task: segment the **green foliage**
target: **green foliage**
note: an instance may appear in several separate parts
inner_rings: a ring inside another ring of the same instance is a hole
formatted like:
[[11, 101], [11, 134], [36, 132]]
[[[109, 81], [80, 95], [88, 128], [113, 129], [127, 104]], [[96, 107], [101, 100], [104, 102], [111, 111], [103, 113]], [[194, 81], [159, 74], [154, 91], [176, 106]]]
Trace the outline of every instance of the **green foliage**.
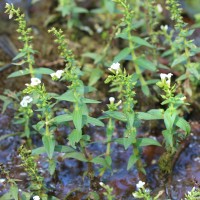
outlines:
[[39, 173], [38, 169], [37, 168], [37, 164], [34, 158], [31, 154], [31, 151], [22, 146], [18, 149], [18, 151], [21, 157], [22, 165], [24, 169], [28, 174], [31, 179], [31, 183], [30, 187], [32, 191], [38, 191], [38, 193], [43, 192], [44, 188], [45, 190], [43, 183], [43, 178]]
[[[132, 146], [132, 151], [127, 164], [127, 171], [136, 166], [139, 172], [145, 173], [144, 165], [142, 159], [142, 148], [149, 145], [162, 146], [157, 140], [150, 137], [137, 137], [138, 132], [143, 120], [162, 120], [166, 130], [162, 130], [163, 140], [166, 150], [159, 160], [159, 165], [162, 172], [171, 174], [173, 157], [179, 146], [180, 141], [190, 134], [191, 129], [189, 124], [182, 116], [182, 107], [190, 104], [185, 103], [186, 93], [191, 95], [192, 87], [185, 88], [183, 96], [180, 82], [186, 83], [190, 80], [194, 89], [198, 83], [200, 69], [198, 63], [193, 59], [200, 49], [195, 46], [193, 41], [187, 38], [194, 32], [185, 27], [181, 14], [180, 4], [175, 0], [166, 0], [167, 6], [175, 23], [176, 30], [169, 30], [167, 25], [162, 25], [161, 30], [157, 32], [157, 26], [162, 18], [163, 7], [154, 0], [141, 1], [137, 0], [133, 1], [121, 0], [109, 1], [101, 0], [102, 8], [92, 10], [91, 13], [103, 14], [110, 17], [106, 23], [101, 36], [106, 42], [105, 47], [95, 52], [89, 52], [82, 54], [83, 58], [91, 58], [95, 64], [83, 72], [80, 66], [81, 61], [77, 61], [61, 29], [52, 28], [48, 31], [55, 36], [55, 42], [65, 63], [65, 69], [55, 71], [48, 68], [33, 68], [35, 52], [32, 47], [31, 29], [27, 27], [23, 14], [11, 4], [6, 4], [6, 11], [11, 19], [13, 16], [20, 26], [16, 31], [20, 34], [19, 40], [23, 42], [24, 46], [13, 60], [17, 62], [13, 64], [20, 66], [28, 63], [28, 68], [13, 72], [8, 78], [13, 78], [31, 74], [32, 78], [20, 94], [4, 96], [0, 94], [0, 98], [4, 103], [2, 113], [10, 103], [14, 104], [17, 110], [13, 123], [23, 125], [24, 129], [22, 135], [30, 142], [33, 131], [40, 134], [42, 145], [31, 152], [21, 146], [19, 150], [22, 161], [22, 165], [31, 179], [31, 191], [38, 191], [44, 200], [48, 198], [44, 193], [46, 190], [44, 186], [43, 178], [39, 175], [34, 156], [46, 153], [49, 166], [49, 172], [53, 177], [56, 167], [56, 152], [63, 153], [63, 159], [70, 158], [85, 162], [88, 167], [87, 174], [92, 184], [94, 176], [94, 165], [98, 165], [99, 177], [103, 176], [106, 170], [112, 170], [112, 143], [115, 142], [124, 146], [125, 151]], [[98, 101], [90, 97], [89, 92], [96, 92], [94, 86], [103, 78], [106, 84], [110, 84], [112, 94], [119, 97], [117, 102], [114, 97], [110, 97], [107, 106], [101, 117], [90, 116], [93, 108], [90, 104], [105, 103], [105, 99]], [[76, 1], [59, 0], [57, 9], [63, 17], [68, 16], [68, 27], [80, 25], [79, 14], [88, 13], [86, 9], [77, 6]], [[152, 90], [158, 91], [154, 85], [156, 84], [165, 93], [160, 95], [163, 100], [161, 104], [162, 109], [158, 108], [144, 112], [137, 98], [140, 90], [147, 96], [151, 95]], [[62, 94], [48, 93], [41, 75], [50, 75], [53, 81], [58, 81], [66, 84], [66, 91]], [[175, 74], [180, 74], [177, 85], [171, 85], [172, 74], [161, 74], [161, 80], [157, 82], [157, 69], [171, 71], [169, 67], [160, 63], [160, 56], [165, 57], [170, 67], [174, 70]], [[88, 125], [105, 127], [105, 139], [101, 141], [92, 141], [87, 130]], [[139, 182], [138, 191], [133, 193], [133, 197], [151, 200], [157, 200], [162, 194], [160, 193], [154, 197], [150, 196], [150, 191], [144, 188], [144, 183]], [[55, 131], [60, 125], [68, 126], [71, 131], [65, 136], [68, 142], [65, 146], [56, 141]], [[16, 183], [5, 173], [10, 183], [10, 190], [5, 194], [5, 198], [18, 199], [18, 188]], [[106, 147], [105, 153], [99, 154], [88, 152], [88, 147], [95, 142], [102, 142]], [[114, 199], [113, 189], [107, 185], [99, 183], [105, 189], [104, 196], [110, 200]], [[123, 137], [113, 136], [118, 120], [124, 127]], [[194, 189], [186, 195], [186, 199], [192, 199], [200, 194]], [[59, 105], [64, 101], [69, 108], [62, 109], [62, 115], [57, 115], [55, 111], [60, 110]], [[113, 39], [119, 41], [121, 49], [111, 49]], [[87, 196], [96, 199], [100, 198], [94, 190]], [[111, 74], [104, 73], [104, 66], [108, 66], [113, 59], [113, 64], [108, 69]], [[163, 35], [164, 42], [162, 47], [158, 38]], [[118, 19], [120, 15], [122, 21], [117, 20], [111, 24], [111, 19]], [[110, 34], [111, 25], [116, 26]], [[31, 198], [24, 192], [25, 199]], [[87, 81], [81, 77], [86, 74]], [[119, 67], [121, 62], [124, 67]], [[114, 58], [110, 59], [108, 55]]]
[[21, 50], [20, 48], [20, 53], [14, 58], [15, 60], [21, 58], [23, 58], [25, 63], [27, 63], [29, 68], [30, 73], [33, 78], [34, 74], [33, 70], [34, 60], [34, 54], [35, 52], [32, 47], [32, 42], [33, 36], [31, 36], [31, 28], [27, 28], [27, 25], [25, 19], [25, 15], [23, 14], [21, 14], [21, 12], [19, 8], [17, 9], [14, 8], [13, 4], [10, 4], [6, 3], [6, 9], [5, 13], [8, 13], [9, 15], [9, 19], [13, 18], [15, 15], [16, 19], [14, 19], [18, 22], [19, 26], [17, 30], [17, 32], [21, 35], [17, 38], [24, 44], [24, 46]]

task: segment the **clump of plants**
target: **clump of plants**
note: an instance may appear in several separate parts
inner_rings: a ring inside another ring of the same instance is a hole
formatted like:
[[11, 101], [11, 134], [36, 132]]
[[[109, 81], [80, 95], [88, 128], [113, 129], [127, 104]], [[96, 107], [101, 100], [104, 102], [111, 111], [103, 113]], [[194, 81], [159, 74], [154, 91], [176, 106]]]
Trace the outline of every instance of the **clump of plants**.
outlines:
[[[9, 79], [21, 76], [29, 76], [30, 80], [19, 93], [17, 99], [8, 102], [17, 104], [14, 120], [16, 124], [21, 124], [23, 130], [20, 136], [26, 140], [25, 147], [21, 146], [18, 150], [21, 160], [22, 166], [30, 178], [30, 187], [25, 190], [38, 199], [48, 199], [48, 189], [43, 178], [39, 173], [36, 161], [39, 155], [45, 155], [50, 176], [55, 175], [58, 154], [62, 152], [62, 159], [75, 159], [85, 164], [87, 168], [83, 176], [88, 177], [91, 191], [88, 195], [94, 199], [99, 199], [103, 196], [111, 200], [115, 198], [113, 188], [102, 181], [105, 173], [109, 171], [114, 174], [112, 154], [115, 150], [112, 145], [117, 144], [123, 146], [124, 151], [131, 149], [131, 153], [126, 164], [128, 170], [136, 168], [140, 180], [136, 186], [137, 190], [132, 194], [136, 198], [151, 199], [155, 200], [161, 198], [165, 191], [161, 191], [153, 197], [150, 190], [144, 187], [146, 180], [146, 164], [143, 158], [143, 148], [151, 145], [162, 147], [164, 152], [159, 159], [160, 175], [170, 175], [173, 170], [173, 159], [178, 151], [181, 143], [192, 132], [189, 124], [183, 116], [184, 110], [188, 105], [186, 97], [192, 93], [181, 86], [182, 82], [190, 84], [194, 91], [200, 78], [195, 72], [199, 72], [199, 65], [193, 59], [198, 50], [188, 37], [191, 33], [182, 20], [180, 6], [176, 0], [166, 2], [172, 18], [175, 22], [175, 30], [169, 31], [167, 25], [162, 25], [161, 30], [156, 31], [157, 26], [160, 22], [163, 7], [155, 1], [147, 1], [147, 4], [139, 1], [131, 2], [124, 0], [116, 0], [111, 3], [120, 14], [121, 18], [109, 39], [102, 55], [94, 61], [93, 68], [101, 74], [88, 74], [88, 77], [97, 76], [88, 83], [82, 79], [85, 72], [80, 65], [79, 57], [70, 49], [63, 30], [53, 27], [47, 31], [51, 34], [65, 64], [61, 70], [55, 70], [48, 68], [36, 68], [34, 59], [35, 51], [32, 42], [31, 28], [28, 28], [23, 14], [11, 4], [6, 4], [6, 12], [11, 20], [13, 17], [18, 25], [17, 31], [19, 35], [18, 39], [22, 42], [23, 48], [19, 50], [19, 54], [14, 58], [14, 62], [20, 59], [15, 65], [26, 67], [21, 70], [16, 71], [9, 75]], [[98, 92], [94, 86], [101, 79], [111, 86], [112, 95], [106, 97], [108, 104], [104, 108], [101, 116], [93, 116], [91, 104], [97, 106], [104, 103], [97, 99], [91, 98], [93, 92]], [[148, 135], [138, 137], [138, 131], [143, 125], [143, 121], [162, 121], [164, 127], [162, 133], [162, 141], [160, 142]], [[80, 13], [87, 11], [75, 5], [75, 1], [59, 1], [58, 11], [70, 18], [68, 26], [72, 27], [78, 19]], [[112, 41], [119, 39], [123, 42], [123, 49], [118, 52], [113, 59], [106, 62], [106, 69], [102, 67]], [[51, 81], [55, 81], [65, 85], [66, 91], [62, 94], [50, 93], [43, 80], [43, 76], [47, 76]], [[138, 99], [140, 93], [147, 102], [152, 97], [153, 92], [157, 97], [157, 106], [147, 111], [143, 110]], [[5, 195], [9, 195], [16, 199], [20, 199], [17, 186], [16, 180], [10, 179], [7, 171], [2, 170], [11, 189]], [[91, 126], [102, 127], [105, 137], [104, 141], [94, 141], [87, 128]], [[55, 133], [60, 126], [67, 126], [70, 130], [64, 139], [66, 145], [59, 143]], [[100, 142], [105, 148], [105, 153], [90, 153], [90, 146]], [[165, 38], [166, 45], [163, 54], [157, 48], [159, 44], [159, 35]], [[35, 148], [32, 139], [35, 133], [41, 141], [41, 146]], [[190, 193], [186, 194], [185, 199], [191, 199], [199, 194], [195, 188]], [[167, 67], [158, 61], [161, 56], [167, 57], [169, 61]], [[118, 123], [123, 127], [123, 136], [116, 135]], [[139, 35], [139, 29], [147, 30], [147, 35]], [[100, 186], [104, 189], [104, 193], [97, 193]], [[64, 109], [59, 107], [62, 103], [68, 106]], [[22, 199], [30, 199], [30, 195], [24, 195]], [[57, 114], [56, 110], [62, 110], [61, 114]], [[174, 40], [174, 32], [178, 33]], [[149, 21], [148, 28], [144, 25]], [[67, 7], [68, 2], [72, 10]], [[6, 100], [6, 97], [0, 99]], [[143, 8], [145, 12], [141, 12]]]

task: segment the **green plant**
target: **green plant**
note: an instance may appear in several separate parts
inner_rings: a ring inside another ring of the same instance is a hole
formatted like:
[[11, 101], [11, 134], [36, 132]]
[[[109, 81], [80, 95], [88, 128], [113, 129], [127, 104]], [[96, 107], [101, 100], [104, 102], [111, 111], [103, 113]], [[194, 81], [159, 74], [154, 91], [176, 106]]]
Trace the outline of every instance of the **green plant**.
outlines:
[[117, 107], [118, 106], [112, 103], [111, 103], [110, 107], [109, 105], [110, 110], [103, 113], [105, 114], [112, 118], [117, 119], [126, 123], [126, 129], [124, 133], [124, 138], [117, 139], [116, 141], [124, 145], [125, 150], [126, 149], [131, 145], [133, 146], [133, 152], [129, 159], [127, 169], [129, 170], [135, 163], [136, 165], [138, 170], [144, 173], [145, 173], [145, 170], [142, 163], [140, 156], [140, 149], [142, 146], [153, 145], [160, 145], [158, 142], [152, 139], [148, 138], [137, 138], [137, 129], [140, 123], [140, 119], [138, 118], [138, 114], [134, 109], [135, 105], [137, 101], [134, 99], [135, 95], [136, 94], [134, 90], [135, 84], [136, 84], [138, 79], [138, 75], [136, 74], [129, 75], [126, 71], [124, 68], [124, 70], [120, 68], [120, 63], [113, 63], [109, 69], [113, 75], [109, 75], [105, 81], [105, 83], [107, 83], [111, 82], [114, 87], [111, 91], [119, 91], [119, 98], [121, 99], [122, 105], [122, 112], [119, 112], [115, 111]]
[[184, 200], [196, 200], [200, 198], [200, 189], [198, 188], [193, 187], [191, 191], [188, 191], [187, 195], [186, 193], [185, 196]]
[[17, 30], [17, 31], [20, 35], [18, 38], [24, 45], [22, 49], [20, 49], [20, 53], [12, 60], [23, 59], [20, 63], [17, 63], [17, 65], [28, 64], [28, 70], [32, 77], [34, 77], [33, 64], [34, 66], [34, 56], [35, 52], [32, 47], [32, 41], [33, 37], [31, 34], [31, 28], [27, 28], [27, 24], [26, 23], [24, 14], [21, 14], [19, 7], [18, 9], [15, 9], [13, 5], [14, 4], [10, 4], [6, 3], [6, 9], [5, 13], [8, 13], [9, 15], [9, 19], [13, 18], [15, 15], [16, 19], [14, 19], [18, 22], [19, 26]]
[[18, 149], [19, 154], [21, 158], [22, 164], [21, 164], [28, 175], [31, 179], [31, 184], [29, 187], [30, 190], [37, 194], [41, 196], [43, 196], [44, 199], [45, 197], [46, 199], [47, 195], [45, 195], [46, 190], [44, 186], [44, 179], [39, 173], [37, 166], [37, 164], [34, 158], [31, 154], [31, 151], [27, 149], [23, 146], [19, 146], [21, 147]]
[[99, 185], [105, 189], [105, 193], [104, 191], [103, 193], [107, 200], [112, 200], [116, 197], [112, 194], [113, 192], [113, 188], [111, 188], [111, 187], [107, 185], [102, 182], [98, 183], [101, 184]]
[[83, 13], [87, 13], [88, 12], [87, 9], [77, 6], [75, 1], [73, 0], [59, 0], [58, 3], [59, 3], [57, 9], [56, 7], [56, 11], [62, 12], [61, 13], [62, 17], [66, 17], [66, 15], [68, 19], [67, 23], [69, 28], [73, 28], [71, 27], [75, 26], [79, 27], [81, 24], [81, 23], [79, 19], [79, 14]]
[[[180, 117], [179, 108], [184, 105], [189, 105], [183, 101], [187, 100], [186, 99], [186, 97], [181, 94], [179, 94], [175, 96], [176, 86], [176, 85], [171, 86], [171, 80], [172, 74], [170, 73], [168, 74], [160, 74], [162, 80], [157, 83], [157, 84], [165, 93], [166, 94], [160, 96], [165, 100], [160, 104], [165, 105], [167, 105], [167, 109], [164, 112], [164, 121], [166, 128], [167, 129], [163, 131], [163, 135], [165, 139], [165, 142], [167, 151], [172, 153], [176, 152], [179, 142], [179, 138], [181, 139], [187, 136], [190, 132], [190, 126], [186, 120], [183, 119], [185, 118]], [[181, 129], [184, 131], [184, 134], [177, 131], [179, 127]]]

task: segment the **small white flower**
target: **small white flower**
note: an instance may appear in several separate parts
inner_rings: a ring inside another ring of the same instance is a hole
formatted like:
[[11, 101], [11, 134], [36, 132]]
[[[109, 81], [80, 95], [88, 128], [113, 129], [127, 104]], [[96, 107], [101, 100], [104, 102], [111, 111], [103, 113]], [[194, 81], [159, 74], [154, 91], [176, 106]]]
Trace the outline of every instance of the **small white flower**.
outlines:
[[120, 63], [116, 62], [118, 63], [114, 63], [109, 67], [111, 68], [107, 68], [111, 71], [113, 70], [118, 71], [120, 68]]
[[165, 76], [169, 79], [174, 75], [171, 73], [169, 73]]
[[160, 74], [161, 81], [164, 81], [166, 79], [167, 75], [163, 73]]
[[168, 73], [168, 74], [161, 73], [160, 76], [162, 82], [165, 83], [170, 87], [171, 81], [171, 77], [174, 75], [172, 73]]
[[169, 78], [166, 82], [166, 83], [170, 88], [171, 81]]
[[9, 18], [10, 19], [12, 19], [13, 15], [12, 11], [11, 13], [10, 11]]
[[114, 103], [115, 99], [114, 97], [110, 97], [109, 100], [111, 104]]
[[41, 82], [41, 80], [37, 78], [31, 78], [31, 84], [24, 84], [27, 86], [36, 86], [40, 84]]
[[40, 200], [40, 197], [39, 196], [35, 196], [34, 195], [33, 200]]
[[162, 4], [157, 4], [157, 9], [159, 13], [162, 13], [163, 9], [161, 5]]
[[64, 72], [63, 70], [58, 70], [54, 73], [50, 74], [51, 77], [55, 77], [59, 79], [60, 79], [62, 75]]
[[33, 101], [32, 97], [28, 96], [24, 96], [26, 97], [23, 97], [22, 102], [21, 100], [20, 104], [22, 107], [27, 107], [29, 103]]
[[179, 99], [182, 101], [183, 101], [187, 98], [184, 96]]
[[23, 97], [23, 101], [27, 101], [25, 102], [29, 103], [33, 101], [32, 97], [28, 96], [24, 96], [26, 97]]
[[162, 25], [160, 26], [161, 30], [166, 31], [168, 30], [168, 25]]
[[36, 86], [40, 84], [41, 82], [41, 80], [37, 78], [31, 78], [31, 86]]
[[137, 189], [138, 189], [142, 188], [145, 184], [145, 182], [139, 181], [136, 185]]
[[21, 106], [23, 107], [27, 107], [28, 105], [28, 103], [27, 102], [22, 100], [20, 103]]
[[99, 183], [102, 187], [104, 184], [103, 182], [99, 182]]

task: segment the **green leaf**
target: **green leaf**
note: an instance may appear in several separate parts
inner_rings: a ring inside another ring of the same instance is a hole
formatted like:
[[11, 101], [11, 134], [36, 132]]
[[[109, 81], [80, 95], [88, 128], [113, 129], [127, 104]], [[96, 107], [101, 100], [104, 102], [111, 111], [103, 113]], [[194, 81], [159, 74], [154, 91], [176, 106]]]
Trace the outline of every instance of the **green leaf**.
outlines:
[[12, 197], [16, 200], [18, 200], [18, 189], [17, 185], [13, 185], [10, 187], [10, 191], [12, 195]]
[[37, 155], [42, 154], [46, 152], [44, 147], [40, 147], [32, 150], [32, 155]]
[[108, 116], [121, 121], [126, 122], [127, 120], [126, 116], [124, 116], [126, 115], [122, 113], [117, 111], [105, 111], [104, 114], [108, 115]]
[[83, 154], [84, 153], [76, 152], [70, 152], [72, 153], [68, 153], [63, 157], [66, 158], [73, 158], [84, 162], [88, 162], [88, 161]]
[[22, 76], [29, 74], [30, 74], [30, 70], [28, 69], [23, 69], [25, 70], [20, 70], [12, 73], [7, 77], [10, 78]]
[[124, 59], [130, 54], [131, 50], [129, 47], [127, 47], [123, 49], [115, 56], [113, 63], [115, 63], [120, 61]]
[[68, 138], [70, 145], [74, 148], [76, 148], [75, 144], [79, 142], [82, 137], [82, 133], [81, 130], [74, 129], [69, 135]]
[[64, 123], [62, 122], [72, 121], [72, 115], [70, 114], [65, 114], [57, 116], [51, 120], [57, 124]]
[[33, 69], [34, 74], [44, 74], [48, 75], [52, 73], [54, 73], [54, 71], [52, 69], [48, 68], [37, 68]]
[[55, 152], [68, 153], [76, 151], [71, 147], [62, 145], [56, 145], [55, 148]]
[[177, 77], [176, 81], [181, 81], [187, 79], [187, 75], [185, 74], [181, 75], [178, 79]]
[[137, 58], [135, 61], [136, 64], [139, 65], [140, 68], [145, 70], [156, 71], [156, 67], [154, 63], [150, 62], [151, 61], [144, 59], [146, 58]]
[[191, 128], [188, 122], [183, 118], [179, 117], [177, 121], [176, 122], [176, 127], [177, 125], [180, 129], [184, 130], [187, 134], [190, 134], [191, 130]]
[[146, 46], [152, 48], [153, 48], [153, 45], [152, 45], [145, 40], [141, 38], [136, 36], [132, 36], [131, 39], [132, 41], [140, 45]]
[[43, 144], [46, 152], [50, 160], [53, 156], [55, 145], [55, 140], [53, 136], [54, 135], [44, 135], [42, 138]]
[[184, 62], [188, 59], [186, 55], [182, 55], [180, 56], [174, 60], [171, 66], [173, 67]]
[[117, 33], [116, 38], [118, 38], [127, 39], [128, 41], [128, 36], [127, 32], [122, 32], [118, 34]]
[[166, 130], [162, 131], [162, 133], [164, 137], [166, 144], [170, 146], [171, 147], [173, 147], [173, 137], [170, 130]]
[[53, 175], [55, 171], [56, 167], [56, 161], [54, 159], [50, 159], [49, 161], [49, 165], [48, 169], [50, 173], [50, 175]]
[[84, 8], [80, 7], [74, 7], [72, 10], [73, 13], [88, 13], [88, 10]]
[[83, 101], [81, 102], [88, 104], [86, 103], [90, 103], [94, 104], [101, 103], [101, 102], [96, 100], [85, 98], [80, 99]]
[[13, 101], [9, 98], [5, 96], [1, 95], [0, 96], [0, 101], [1, 99], [4, 103], [3, 104], [3, 108], [1, 112], [1, 114], [3, 114], [7, 108], [9, 104], [11, 104]]
[[[23, 69], [25, 70], [20, 70], [12, 73], [7, 77], [10, 78], [22, 76], [29, 74], [30, 74], [30, 70], [28, 69]], [[48, 68], [37, 68], [33, 70], [33, 73], [36, 74], [50, 74], [54, 72], [54, 71]]]
[[18, 60], [16, 59], [23, 58], [26, 54], [26, 52], [21, 52], [17, 54], [13, 59], [13, 61]]
[[128, 161], [127, 170], [130, 170], [133, 166], [138, 160], [138, 156], [137, 158], [134, 154], [132, 154], [129, 159]]
[[97, 68], [95, 69], [93, 69], [90, 75], [89, 82], [89, 86], [91, 86], [95, 84], [101, 77], [103, 75], [103, 71], [101, 69]]
[[150, 94], [149, 88], [146, 84], [146, 81], [144, 85], [143, 83], [141, 87], [143, 93], [147, 96], [151, 95]]
[[99, 126], [104, 127], [104, 123], [102, 122], [98, 119], [88, 116], [87, 117], [87, 123], [89, 123], [94, 126]]
[[163, 119], [163, 110], [161, 109], [152, 109], [145, 113], [146, 112], [138, 112], [137, 115], [139, 119], [144, 120], [156, 120]]
[[169, 110], [166, 110], [164, 113], [164, 121], [165, 125], [168, 130], [172, 130], [175, 120], [177, 116], [176, 112], [172, 114], [171, 113]]
[[57, 97], [53, 97], [56, 99], [66, 101], [72, 102], [76, 102], [77, 101], [75, 97], [74, 96], [73, 92], [69, 90], [70, 91], [68, 91]]
[[83, 117], [82, 108], [80, 107], [78, 107], [77, 104], [73, 112], [72, 117], [74, 125], [78, 131], [82, 131], [81, 130], [83, 126], [83, 119], [82, 115]]
[[101, 165], [106, 168], [107, 167], [109, 167], [107, 164], [106, 160], [103, 158], [99, 156], [98, 156], [94, 158], [89, 162], [93, 162], [92, 163]]
[[162, 146], [161, 145], [157, 140], [150, 138], [138, 138], [137, 141], [138, 146], [140, 147], [152, 145], [158, 146]]

